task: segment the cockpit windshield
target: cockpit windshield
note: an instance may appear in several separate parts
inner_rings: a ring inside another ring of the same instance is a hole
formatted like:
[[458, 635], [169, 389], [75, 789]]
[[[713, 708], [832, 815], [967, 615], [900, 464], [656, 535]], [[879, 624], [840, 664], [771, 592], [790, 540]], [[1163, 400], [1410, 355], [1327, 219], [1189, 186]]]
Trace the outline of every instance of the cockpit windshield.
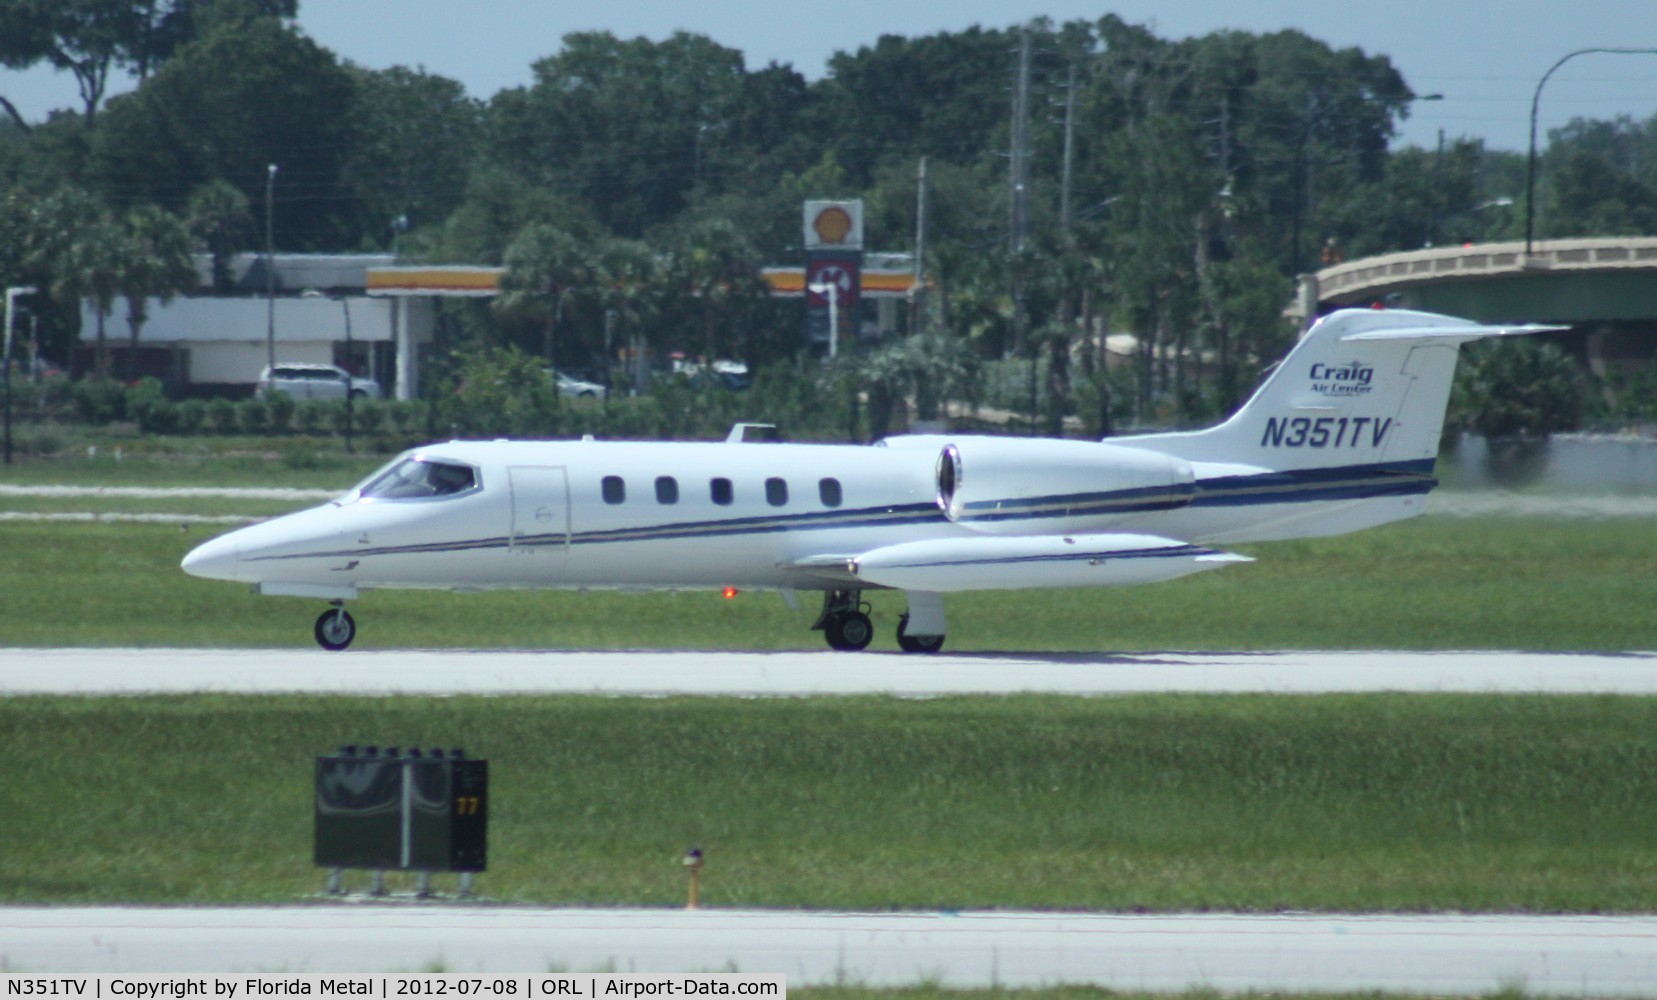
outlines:
[[412, 457], [395, 462], [360, 486], [356, 492], [359, 499], [400, 499], [446, 497], [470, 491], [478, 485], [476, 470], [469, 466]]

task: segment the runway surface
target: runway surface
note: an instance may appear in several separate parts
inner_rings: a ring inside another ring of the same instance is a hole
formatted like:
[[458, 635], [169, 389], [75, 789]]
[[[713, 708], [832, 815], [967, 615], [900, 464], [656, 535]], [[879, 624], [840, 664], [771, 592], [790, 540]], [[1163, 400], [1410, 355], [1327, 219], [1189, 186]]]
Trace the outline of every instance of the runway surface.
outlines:
[[842, 982], [875, 986], [907, 985], [930, 979], [949, 986], [1098, 984], [1126, 990], [1348, 990], [1362, 987], [1472, 997], [1513, 986], [1533, 995], [1657, 996], [1657, 918], [1453, 916], [1111, 916], [1064, 914], [835, 914], [782, 911], [550, 910], [468, 906], [344, 905], [286, 908], [224, 909], [0, 907], [0, 965], [13, 972], [411, 972], [437, 968], [453, 973], [780, 971], [793, 986]]
[[448, 694], [575, 693], [648, 696], [684, 695], [797, 696], [874, 693], [913, 697], [965, 694], [1043, 693], [1105, 695], [1145, 692], [1255, 692], [1294, 694], [1379, 691], [1657, 694], [1657, 653], [1379, 652], [1159, 652], [1104, 654], [967, 654], [926, 656], [874, 653], [587, 652], [359, 651], [329, 653], [318, 650], [0, 649], [0, 695], [39, 694], [245, 693]]

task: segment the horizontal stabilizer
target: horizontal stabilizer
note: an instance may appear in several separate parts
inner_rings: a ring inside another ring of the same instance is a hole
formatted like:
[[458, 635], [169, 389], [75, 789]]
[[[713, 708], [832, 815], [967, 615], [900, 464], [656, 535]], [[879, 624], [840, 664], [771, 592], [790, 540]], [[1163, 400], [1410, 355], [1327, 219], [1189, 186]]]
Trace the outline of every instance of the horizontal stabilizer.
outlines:
[[1230, 563], [1252, 561], [1247, 557], [1157, 536], [1130, 534], [960, 538], [910, 542], [874, 549], [855, 558], [850, 565], [857, 578], [869, 584], [902, 589], [939, 592], [1123, 585], [1167, 580]]
[[1567, 326], [1530, 324], [1526, 325], [1484, 325], [1459, 324], [1455, 325], [1405, 327], [1372, 330], [1350, 334], [1339, 338], [1342, 343], [1389, 341], [1444, 341], [1458, 343], [1490, 337], [1520, 336], [1568, 330]]

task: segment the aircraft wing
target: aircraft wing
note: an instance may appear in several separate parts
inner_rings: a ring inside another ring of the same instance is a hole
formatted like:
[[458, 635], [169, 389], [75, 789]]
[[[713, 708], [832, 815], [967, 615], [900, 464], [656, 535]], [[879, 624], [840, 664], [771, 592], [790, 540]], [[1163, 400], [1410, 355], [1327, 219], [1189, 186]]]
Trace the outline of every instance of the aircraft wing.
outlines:
[[857, 553], [841, 554], [820, 554], [782, 563], [779, 568], [796, 572], [841, 587], [867, 586], [868, 582], [860, 580], [856, 573]]
[[1134, 534], [1080, 534], [1040, 536], [985, 536], [917, 541], [881, 547], [854, 555], [814, 556], [785, 565], [842, 584], [940, 592], [1120, 585], [1159, 581], [1251, 559], [1201, 545], [1157, 536]]

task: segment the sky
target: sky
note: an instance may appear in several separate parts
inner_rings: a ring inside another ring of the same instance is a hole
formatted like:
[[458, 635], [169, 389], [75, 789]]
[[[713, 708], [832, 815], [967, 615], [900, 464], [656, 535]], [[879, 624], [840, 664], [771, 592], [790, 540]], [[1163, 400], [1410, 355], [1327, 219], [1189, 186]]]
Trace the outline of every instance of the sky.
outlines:
[[[1585, 47], [1657, 49], [1657, 8], [1648, 0], [1248, 0], [1224, 4], [1215, 0], [948, 0], [848, 0], [802, 3], [791, 0], [608, 0], [602, 3], [573, 3], [556, 0], [300, 0], [299, 26], [342, 58], [373, 69], [405, 64], [455, 79], [478, 99], [531, 82], [531, 64], [558, 51], [564, 33], [593, 29], [660, 40], [676, 30], [692, 31], [743, 53], [750, 70], [775, 62], [790, 64], [809, 79], [820, 79], [832, 54], [872, 44], [883, 34], [916, 36], [971, 27], [1004, 28], [1044, 15], [1057, 22], [1095, 19], [1110, 11], [1165, 38], [1182, 38], [1230, 28], [1256, 33], [1295, 28], [1338, 48], [1354, 47], [1389, 56], [1417, 95], [1442, 94], [1443, 100], [1416, 103], [1395, 144], [1433, 148], [1440, 136], [1481, 138], [1489, 148], [1522, 151], [1528, 147], [1530, 103], [1539, 80], [1558, 59]], [[1647, 119], [1657, 112], [1657, 54], [1649, 53], [1573, 57], [1549, 79], [1539, 104], [1539, 140], [1574, 117]], [[73, 77], [41, 68], [25, 72], [0, 69], [0, 90], [30, 119], [42, 118], [50, 108], [79, 106]]]

